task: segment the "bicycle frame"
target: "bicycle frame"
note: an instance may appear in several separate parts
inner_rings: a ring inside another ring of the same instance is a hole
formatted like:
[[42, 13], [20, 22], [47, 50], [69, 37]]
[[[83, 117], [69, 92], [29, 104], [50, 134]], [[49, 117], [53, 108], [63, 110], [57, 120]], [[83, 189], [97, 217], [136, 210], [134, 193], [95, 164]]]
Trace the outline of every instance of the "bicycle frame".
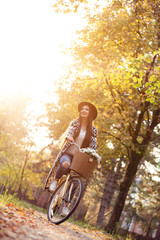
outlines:
[[[77, 173], [70, 171], [72, 172], [69, 172], [65, 178], [60, 184], [64, 182], [65, 182], [64, 186], [61, 192], [61, 194], [56, 196], [57, 198], [54, 205], [53, 204], [53, 209], [56, 205], [60, 206], [61, 202], [62, 201], [65, 194], [67, 190], [69, 183], [70, 176], [71, 178], [74, 174], [74, 177], [78, 178], [82, 177], [78, 174], [75, 174]], [[73, 184], [70, 189], [68, 195], [69, 193], [69, 199], [68, 197], [69, 201], [71, 197], [72, 188], [73, 190]]]

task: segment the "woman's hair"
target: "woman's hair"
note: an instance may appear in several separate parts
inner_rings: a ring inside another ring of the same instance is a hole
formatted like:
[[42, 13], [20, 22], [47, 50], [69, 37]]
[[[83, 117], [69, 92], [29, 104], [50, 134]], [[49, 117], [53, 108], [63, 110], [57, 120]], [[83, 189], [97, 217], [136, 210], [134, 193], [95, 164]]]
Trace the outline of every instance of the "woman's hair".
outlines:
[[[89, 108], [89, 113], [86, 129], [86, 134], [83, 142], [81, 147], [84, 148], [89, 147], [90, 141], [91, 141], [92, 131], [92, 127], [93, 117], [92, 110], [91, 112]], [[79, 112], [80, 127], [81, 129], [81, 124], [82, 120], [81, 115]], [[80, 130], [79, 128], [78, 134], [77, 132], [76, 137], [79, 135]]]
[[[81, 147], [84, 148], [90, 147], [89, 146], [91, 140], [92, 132], [92, 129], [93, 115], [92, 110], [91, 112], [89, 108], [89, 114], [87, 124], [86, 130], [86, 134], [83, 142]], [[68, 132], [68, 127], [64, 133], [63, 133], [58, 142], [59, 147], [62, 149], [64, 145], [66, 136]], [[75, 120], [79, 120], [80, 122], [80, 128], [78, 132], [76, 133], [75, 138], [78, 136], [80, 131], [81, 127], [82, 118], [80, 112], [79, 113], [79, 117]]]

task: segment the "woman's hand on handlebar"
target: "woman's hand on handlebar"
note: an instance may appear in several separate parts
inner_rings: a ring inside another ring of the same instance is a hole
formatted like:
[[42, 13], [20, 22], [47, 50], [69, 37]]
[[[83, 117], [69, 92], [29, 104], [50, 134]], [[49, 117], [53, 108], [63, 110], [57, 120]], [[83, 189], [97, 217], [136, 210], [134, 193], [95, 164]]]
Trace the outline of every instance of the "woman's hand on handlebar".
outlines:
[[74, 140], [73, 137], [67, 137], [66, 140], [70, 142], [70, 143], [75, 145], [76, 148], [80, 149], [80, 148]]
[[73, 143], [74, 141], [73, 137], [70, 136], [66, 138], [68, 141]]

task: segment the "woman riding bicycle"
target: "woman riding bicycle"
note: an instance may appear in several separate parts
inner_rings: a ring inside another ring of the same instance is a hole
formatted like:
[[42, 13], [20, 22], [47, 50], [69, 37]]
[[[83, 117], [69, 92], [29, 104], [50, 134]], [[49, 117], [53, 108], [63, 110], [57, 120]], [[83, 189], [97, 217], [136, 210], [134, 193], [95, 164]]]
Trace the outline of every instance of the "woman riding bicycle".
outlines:
[[[97, 116], [97, 110], [95, 106], [89, 102], [82, 102], [78, 104], [79, 118], [76, 118], [78, 119], [72, 121], [68, 129], [68, 131], [66, 137], [67, 142], [59, 154], [54, 164], [54, 166], [56, 166], [58, 162], [59, 165], [56, 171], [56, 173], [54, 179], [50, 185], [49, 188], [49, 192], [53, 192], [56, 188], [58, 181], [62, 176], [63, 175], [68, 173], [71, 165], [72, 159], [74, 155], [76, 147], [72, 144], [72, 142], [76, 142], [79, 147], [82, 148], [86, 148], [88, 147], [92, 149], [96, 150], [97, 133], [97, 129], [93, 126], [93, 120], [95, 120]], [[52, 168], [53, 170], [53, 165]]]

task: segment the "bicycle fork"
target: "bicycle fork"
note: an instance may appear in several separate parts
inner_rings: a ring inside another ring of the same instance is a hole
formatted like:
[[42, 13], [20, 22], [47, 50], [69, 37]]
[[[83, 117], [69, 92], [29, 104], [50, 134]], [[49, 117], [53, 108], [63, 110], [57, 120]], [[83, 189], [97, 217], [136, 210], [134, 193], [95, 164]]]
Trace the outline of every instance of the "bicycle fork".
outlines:
[[61, 202], [63, 199], [66, 193], [69, 183], [70, 174], [68, 174], [66, 178], [65, 183], [62, 190], [58, 196], [57, 194], [57, 197], [56, 202], [59, 207], [61, 203]]

